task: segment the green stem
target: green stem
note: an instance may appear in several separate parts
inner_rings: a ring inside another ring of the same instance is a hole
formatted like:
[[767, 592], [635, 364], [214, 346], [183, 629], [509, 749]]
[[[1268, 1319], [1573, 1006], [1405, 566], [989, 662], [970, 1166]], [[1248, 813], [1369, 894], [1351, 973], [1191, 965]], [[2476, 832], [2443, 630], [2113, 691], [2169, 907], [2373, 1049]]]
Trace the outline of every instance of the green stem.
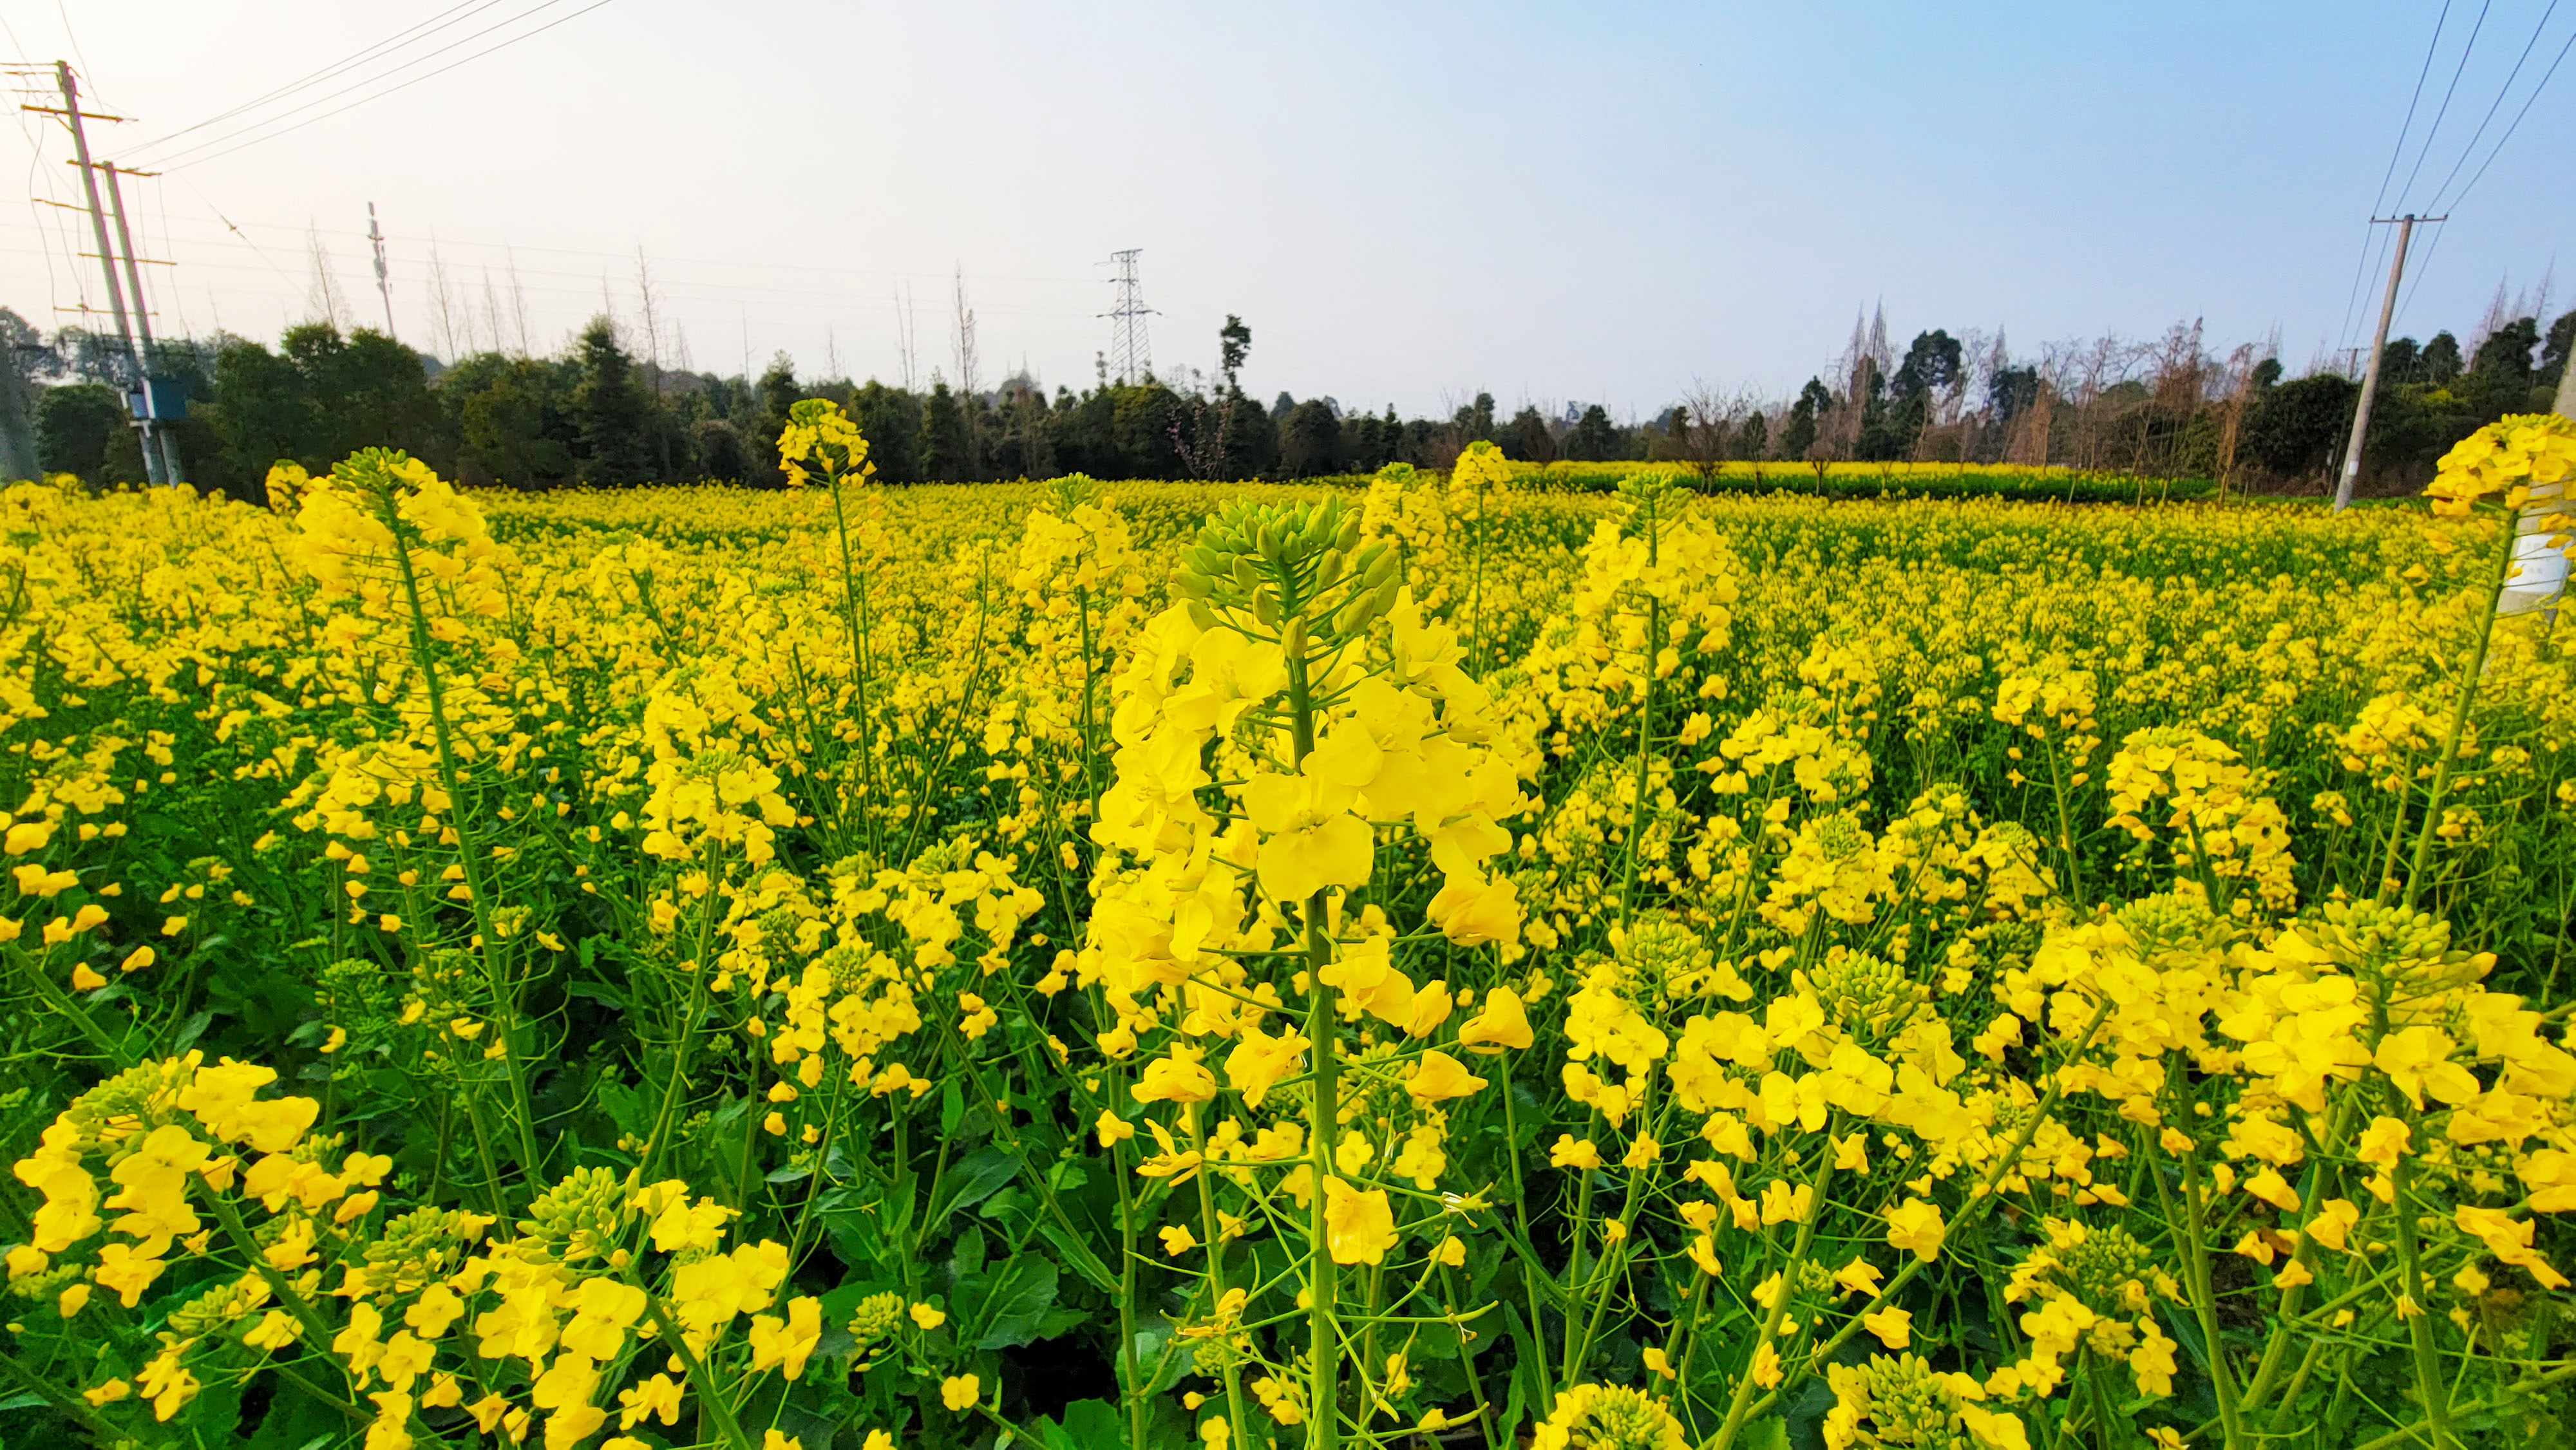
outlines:
[[[1503, 1055], [1499, 1083], [1503, 1095], [1507, 1140], [1506, 1156], [1512, 1176], [1513, 1206], [1520, 1244], [1531, 1244], [1528, 1220], [1527, 1195], [1523, 1180], [1522, 1155], [1518, 1140], [1511, 1069], [1514, 1053], [1507, 1051]], [[1521, 1275], [1529, 1306], [1529, 1333], [1534, 1344], [1543, 1344], [1544, 1328], [1537, 1275], [1533, 1262], [1525, 1260], [1521, 1267]], [[1542, 1368], [1546, 1357], [1542, 1354], [1538, 1358]], [[1551, 1397], [1555, 1386], [1550, 1384]]]
[[[1210, 1292], [1215, 1303], [1222, 1306], [1228, 1289], [1224, 1270], [1222, 1225], [1213, 1200], [1212, 1173], [1205, 1168], [1206, 1134], [1194, 1104], [1182, 1106], [1194, 1147], [1202, 1155], [1202, 1170], [1195, 1175]], [[1230, 1332], [1221, 1348], [1229, 1427], [1234, 1445], [1250, 1447], [1240, 1374]]]
[[2159, 1203], [2169, 1223], [2179, 1222], [2184, 1231], [2186, 1260], [2183, 1266], [2186, 1290], [2191, 1294], [2191, 1307], [2206, 1347], [2209, 1371], [2228, 1450], [2237, 1450], [2245, 1441], [2233, 1376], [2224, 1354], [2201, 1219], [2202, 1207], [2198, 1193], [2196, 1164], [2186, 1160], [2182, 1180], [2184, 1213], [2176, 1215], [2162, 1172], [2153, 1173]]
[[[1644, 651], [1643, 690], [1639, 716], [1637, 754], [1633, 782], [1634, 796], [1620, 898], [1621, 927], [1624, 931], [1633, 924], [1638, 873], [1644, 844], [1656, 698], [1656, 674], [1661, 632], [1660, 599], [1650, 598]], [[1649, 562], [1653, 562], [1654, 550], [1650, 536]]]
[[2490, 648], [2500, 596], [2511, 567], [2520, 509], [2511, 509], [2505, 514], [2495, 567], [2485, 599], [2477, 640], [2460, 685], [2454, 712], [2428, 791], [2424, 819], [2415, 845], [2400, 905], [2411, 907], [2424, 878], [2434, 836], [2440, 823], [2442, 804], [2458, 754], [2459, 743], [2466, 729]]
[[1773, 1345], [1804, 1270], [1818, 1223], [1828, 1208], [1828, 1193], [1834, 1171], [1835, 1153], [1829, 1124], [1822, 1149], [1822, 1165], [1815, 1180], [1815, 1191], [1793, 1245], [1790, 1259], [1780, 1272], [1778, 1292], [1765, 1315], [1750, 1360], [1736, 1382], [1729, 1411], [1716, 1436], [1709, 1442], [1710, 1450], [1727, 1450], [1754, 1408], [1755, 1370], [1763, 1350]]
[[123, 1443], [127, 1438], [95, 1413], [84, 1400], [61, 1385], [28, 1371], [13, 1355], [0, 1355], [0, 1367], [24, 1388], [41, 1396], [67, 1417], [84, 1427], [90, 1434], [94, 1444], [105, 1446]]
[[2080, 1360], [2093, 1407], [2094, 1437], [2099, 1450], [2112, 1450], [2114, 1420], [2111, 1395], [2104, 1381], [2103, 1368], [2100, 1358], [2088, 1346], [2080, 1351]]
[[9, 953], [21, 966], [22, 972], [51, 1008], [70, 1021], [121, 1070], [133, 1067], [138, 1061], [119, 1038], [111, 1037], [80, 1004], [52, 980], [46, 969], [44, 959], [14, 947]]
[[2428, 1308], [2421, 1270], [2419, 1236], [2411, 1184], [2413, 1160], [2411, 1155], [2400, 1154], [2394, 1167], [2396, 1223], [2400, 1260], [2406, 1283], [2406, 1295], [2416, 1310], [2407, 1320], [2410, 1356], [2418, 1390], [2432, 1434], [2432, 1450], [2448, 1450], [2457, 1443], [2450, 1429], [2449, 1393], [2438, 1366], [2432, 1335], [2433, 1318]]
[[443, 689], [409, 541], [419, 533], [403, 519], [389, 484], [376, 498], [390, 534], [410, 620], [413, 659], [422, 674], [438, 762], [441, 787], [447, 798], [444, 817], [457, 842], [458, 857], [476, 926], [476, 943], [496, 1010], [524, 1171], [532, 1186], [543, 1179], [543, 1159], [536, 1137], [533, 1108], [517, 1039], [520, 1024], [516, 990], [502, 964], [498, 937], [491, 917], [490, 886], [468, 825], [464, 791], [445, 708]]
[[[668, 1150], [668, 1144], [704, 1004], [705, 985], [709, 975], [707, 957], [720, 893], [709, 889], [700, 919], [698, 949], [692, 961], [688, 999], [681, 1018], [676, 1022], [671, 1072], [638, 1175], [638, 1182], [655, 1182], [655, 1172]], [[703, 869], [711, 883], [714, 879], [713, 846], [709, 844]]]
[[2064, 770], [2059, 758], [2057, 743], [2054, 739], [2043, 738], [2043, 748], [2049, 760], [2052, 788], [2057, 810], [2061, 850], [2066, 862], [2069, 897], [2080, 912], [2085, 904], [2080, 868], [2072, 825], [2071, 808]]
[[863, 798], [861, 808], [863, 832], [872, 852], [882, 848], [877, 834], [879, 809], [870, 692], [872, 669], [868, 591], [865, 576], [854, 568], [840, 480], [836, 476], [829, 483], [843, 572], [845, 620], [851, 646], [859, 726]]
[[685, 1377], [695, 1390], [701, 1407], [712, 1411], [728, 1445], [734, 1450], [757, 1450], [713, 1378], [709, 1367], [687, 1343], [684, 1329], [661, 1298], [648, 1292], [646, 1301], [649, 1314], [682, 1364]]
[[[1971, 1195], [1958, 1220], [1946, 1228], [1946, 1235], [1957, 1235], [1980, 1221], [2000, 1199], [1999, 1184], [2017, 1168], [2037, 1131], [2063, 1095], [2063, 1073], [2052, 1073], [2048, 1091], [2043, 1095], [2005, 1153], [2001, 1154]], [[1930, 1262], [1919, 1257], [1903, 1265], [1876, 1295], [1849, 1317], [1843, 1328], [1800, 1362], [1806, 1364], [1823, 1363], [1861, 1330], [1866, 1317], [1883, 1307]], [[2086, 1051], [2114, 1005], [2107, 996], [2099, 1003], [2067, 1058], [2072, 1059]], [[1750, 1413], [1761, 1413], [1775, 1403], [1781, 1391], [1775, 1390], [1754, 1403]], [[1806, 1378], [1802, 1369], [1791, 1368], [1780, 1390], [1789, 1389]]]
[[[1122, 1143], [1113, 1143], [1110, 1149], [1112, 1173], [1119, 1192], [1121, 1251], [1120, 1293], [1117, 1307], [1121, 1333], [1122, 1399], [1129, 1419], [1130, 1445], [1146, 1445], [1148, 1401], [1146, 1387], [1139, 1375], [1133, 1310], [1138, 1298], [1138, 1258], [1134, 1198]], [[1114, 1074], [1110, 1086], [1113, 1097], [1118, 1088]]]
[[[1307, 1028], [1312, 1064], [1308, 1125], [1311, 1172], [1308, 1261], [1310, 1268], [1309, 1342], [1310, 1370], [1308, 1418], [1310, 1450], [1334, 1450], [1340, 1441], [1338, 1413], [1341, 1336], [1337, 1315], [1338, 1271], [1330, 1252], [1327, 1184], [1335, 1174], [1333, 1151], [1338, 1123], [1338, 1052], [1337, 991], [1320, 977], [1331, 961], [1332, 944], [1326, 929], [1326, 892], [1319, 888], [1302, 904], [1302, 922], [1310, 1002]], [[1293, 768], [1300, 766], [1314, 747], [1316, 715], [1302, 618], [1293, 618], [1285, 634]], [[1293, 596], [1283, 568], [1279, 588], [1284, 601]]]

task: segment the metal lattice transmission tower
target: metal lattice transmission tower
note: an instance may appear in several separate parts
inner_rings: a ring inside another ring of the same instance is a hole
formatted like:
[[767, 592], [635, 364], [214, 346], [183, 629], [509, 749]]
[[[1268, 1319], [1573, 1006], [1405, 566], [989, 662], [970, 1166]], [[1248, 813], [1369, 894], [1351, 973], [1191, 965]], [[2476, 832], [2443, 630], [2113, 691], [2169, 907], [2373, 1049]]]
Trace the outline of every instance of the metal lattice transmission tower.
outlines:
[[1113, 320], [1111, 364], [1113, 373], [1122, 384], [1134, 384], [1151, 374], [1150, 342], [1146, 318], [1155, 312], [1143, 302], [1137, 264], [1142, 249], [1128, 249], [1114, 252], [1108, 262], [1119, 270], [1113, 281], [1119, 290], [1113, 310], [1099, 315]]

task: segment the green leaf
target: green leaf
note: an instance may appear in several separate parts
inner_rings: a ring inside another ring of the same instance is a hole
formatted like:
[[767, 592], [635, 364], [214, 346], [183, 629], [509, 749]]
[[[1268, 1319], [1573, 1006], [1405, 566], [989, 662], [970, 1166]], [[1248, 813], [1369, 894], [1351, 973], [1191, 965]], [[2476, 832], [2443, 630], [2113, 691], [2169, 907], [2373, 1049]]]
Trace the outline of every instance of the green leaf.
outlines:
[[640, 1139], [649, 1137], [658, 1114], [658, 1103], [636, 1087], [608, 1078], [598, 1084], [597, 1095], [599, 1103], [613, 1125], [623, 1134]]
[[1745, 1433], [1747, 1450], [1791, 1450], [1787, 1422], [1775, 1413], [1749, 1425]]
[[885, 1248], [885, 1228], [878, 1198], [873, 1194], [864, 1195], [853, 1185], [838, 1185], [818, 1196], [816, 1211], [838, 1257], [855, 1270], [889, 1263], [891, 1256]]
[[609, 983], [590, 981], [577, 981], [566, 984], [563, 989], [567, 996], [592, 1000], [622, 1011], [632, 1006], [625, 990]]
[[1118, 1277], [1088, 1244], [1052, 1218], [1042, 1216], [1036, 1224], [1039, 1235], [1062, 1256], [1066, 1264], [1084, 1279], [1103, 1291], [1115, 1295], [1122, 1289]]
[[928, 1221], [928, 1232], [938, 1232], [955, 1212], [979, 1204], [1017, 1176], [1019, 1165], [1016, 1155], [996, 1145], [987, 1144], [947, 1167], [941, 1178], [938, 1201], [934, 1205]]
[[961, 1340], [970, 1332], [974, 1349], [991, 1350], [1025, 1345], [1037, 1341], [1058, 1292], [1059, 1270], [1051, 1260], [1025, 1253], [1005, 1260], [990, 1271], [959, 1279], [952, 1296], [962, 1325]]
[[1126, 1418], [1118, 1414], [1118, 1407], [1103, 1398], [1079, 1398], [1064, 1408], [1064, 1435], [1069, 1438], [1069, 1450], [1106, 1450], [1110, 1447], [1126, 1445]]

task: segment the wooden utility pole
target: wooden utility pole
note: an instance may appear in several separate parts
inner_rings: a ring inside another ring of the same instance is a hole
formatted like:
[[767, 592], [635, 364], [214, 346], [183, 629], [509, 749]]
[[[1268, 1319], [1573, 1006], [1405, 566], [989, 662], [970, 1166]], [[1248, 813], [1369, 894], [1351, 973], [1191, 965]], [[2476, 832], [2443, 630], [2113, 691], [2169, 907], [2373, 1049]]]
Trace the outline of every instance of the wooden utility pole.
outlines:
[[2419, 221], [2446, 221], [2448, 216], [2425, 218], [2409, 214], [2395, 218], [2372, 218], [2372, 225], [2395, 223], [2400, 228], [2391, 263], [2382, 306], [2362, 381], [2360, 394], [2335, 495], [2334, 509], [2339, 513], [2350, 506], [2361, 461], [2368, 422], [2413, 226]]

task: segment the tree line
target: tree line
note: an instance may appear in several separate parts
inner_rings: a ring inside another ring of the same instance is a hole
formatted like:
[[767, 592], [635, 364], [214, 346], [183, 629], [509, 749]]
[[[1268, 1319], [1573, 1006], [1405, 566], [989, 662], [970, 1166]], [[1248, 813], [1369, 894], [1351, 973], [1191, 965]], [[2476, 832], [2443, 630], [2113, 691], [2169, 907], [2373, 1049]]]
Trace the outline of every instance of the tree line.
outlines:
[[[799, 376], [783, 353], [755, 378], [665, 368], [636, 354], [614, 320], [598, 316], [551, 358], [484, 350], [446, 364], [374, 330], [314, 322], [287, 329], [275, 347], [229, 335], [159, 343], [150, 366], [189, 401], [175, 432], [187, 478], [250, 499], [276, 460], [320, 470], [363, 445], [400, 446], [467, 484], [527, 488], [698, 480], [777, 486], [776, 440], [796, 399], [830, 397], [860, 422], [884, 482], [917, 483], [1084, 473], [1101, 478], [1298, 478], [1369, 472], [1392, 462], [1444, 468], [1467, 443], [1488, 438], [1518, 461], [1909, 461], [2059, 464], [2286, 489], [2320, 486], [2339, 456], [2360, 387], [2339, 368], [2316, 365], [2291, 378], [2272, 348], [2246, 345], [2216, 356], [2194, 322], [2140, 344], [2111, 337], [2015, 356], [2000, 335], [1928, 329], [1894, 350], [1881, 315], [1857, 324], [1844, 354], [1787, 400], [1697, 386], [1650, 418], [1615, 420], [1601, 403], [1503, 410], [1484, 392], [1439, 417], [1345, 407], [1332, 397], [1254, 399], [1239, 384], [1252, 333], [1233, 316], [1220, 333], [1217, 372], [1056, 388], [1051, 394], [1025, 375], [969, 391], [935, 376], [927, 389]], [[2387, 492], [2419, 486], [2451, 443], [2504, 413], [2546, 409], [2576, 333], [2576, 310], [2543, 326], [2501, 300], [2465, 347], [2449, 330], [2389, 345], [2375, 402], [2363, 486]], [[111, 340], [73, 328], [48, 337], [0, 308], [0, 474], [70, 473], [92, 483], [141, 479], [141, 455], [117, 394], [129, 362]]]

